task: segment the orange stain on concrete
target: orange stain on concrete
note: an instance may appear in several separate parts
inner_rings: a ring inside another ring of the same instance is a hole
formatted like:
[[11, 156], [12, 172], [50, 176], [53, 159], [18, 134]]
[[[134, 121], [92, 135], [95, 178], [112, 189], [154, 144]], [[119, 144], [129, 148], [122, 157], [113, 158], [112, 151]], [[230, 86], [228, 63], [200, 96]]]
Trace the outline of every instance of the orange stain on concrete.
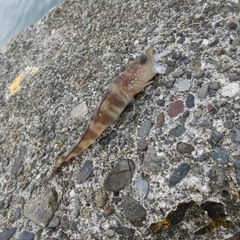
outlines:
[[20, 91], [20, 83], [22, 79], [23, 75], [22, 72], [10, 86], [10, 89], [9, 87], [10, 93], [7, 95], [10, 96], [14, 94], [19, 91]]

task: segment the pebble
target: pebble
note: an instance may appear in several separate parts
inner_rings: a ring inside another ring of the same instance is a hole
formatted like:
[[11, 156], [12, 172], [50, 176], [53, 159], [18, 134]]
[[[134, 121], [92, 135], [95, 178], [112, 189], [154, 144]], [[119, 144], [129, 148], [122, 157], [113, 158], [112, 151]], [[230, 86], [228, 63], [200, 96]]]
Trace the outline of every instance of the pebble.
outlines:
[[180, 80], [178, 84], [178, 91], [180, 92], [184, 92], [189, 90], [191, 85], [191, 82], [188, 80]]
[[125, 188], [125, 186], [131, 183], [132, 182], [132, 178], [135, 171], [135, 165], [133, 161], [131, 160], [123, 160], [118, 163], [115, 166], [111, 171], [107, 177], [104, 182], [104, 188], [109, 191], [117, 192]]
[[88, 112], [88, 106], [87, 108], [86, 102], [83, 102], [81, 103], [77, 106], [73, 108], [70, 114], [70, 116], [73, 120], [77, 118], [79, 118], [85, 116]]
[[169, 134], [174, 136], [177, 137], [181, 136], [186, 130], [186, 128], [182, 125], [177, 125], [174, 129], [170, 130]]
[[161, 100], [157, 100], [157, 105], [160, 106], [165, 106], [165, 100], [163, 99], [159, 99]]
[[194, 115], [196, 118], [200, 118], [202, 115], [202, 110], [201, 109], [197, 109], [194, 113]]
[[21, 218], [21, 214], [22, 210], [20, 207], [18, 207], [15, 212], [14, 215], [15, 219], [18, 220]]
[[105, 235], [108, 237], [112, 237], [116, 234], [115, 233], [112, 229], [107, 229], [109, 230], [105, 231]]
[[171, 103], [168, 109], [168, 115], [171, 117], [175, 117], [177, 116], [184, 111], [184, 109], [183, 102], [180, 100], [176, 100], [175, 102]]
[[181, 182], [182, 179], [186, 176], [190, 169], [190, 165], [186, 163], [184, 163], [180, 165], [174, 173], [170, 176], [169, 183], [169, 187], [172, 187]]
[[186, 100], [186, 104], [187, 108], [191, 108], [195, 106], [194, 100], [194, 96], [193, 95], [189, 93]]
[[233, 127], [233, 122], [231, 121], [225, 121], [224, 123], [223, 121], [223, 126], [228, 129], [232, 129]]
[[221, 86], [219, 82], [213, 82], [211, 83], [210, 83], [209, 87], [211, 88], [209, 89], [216, 90], [220, 89]]
[[162, 164], [161, 158], [158, 157], [156, 153], [155, 148], [151, 147], [149, 147], [144, 157], [143, 164], [143, 170], [146, 171], [153, 173], [157, 173], [161, 170]]
[[18, 176], [22, 170], [22, 166], [24, 159], [24, 158], [27, 153], [27, 148], [26, 146], [22, 146], [19, 150], [19, 154], [17, 158], [14, 161], [11, 172], [13, 175]]
[[136, 178], [135, 183], [138, 193], [138, 194], [140, 197], [145, 199], [146, 198], [147, 198], [148, 193], [149, 189], [149, 185], [147, 180], [140, 176]]
[[89, 179], [89, 178], [93, 176], [93, 165], [92, 161], [88, 160], [83, 164], [83, 165], [79, 172], [78, 173], [76, 177], [76, 179], [79, 184], [83, 183]]
[[58, 216], [54, 215], [54, 216], [51, 220], [48, 225], [48, 228], [57, 228], [59, 226], [60, 222], [60, 220]]
[[119, 227], [114, 230], [118, 233], [117, 234], [127, 237], [131, 237], [133, 234], [134, 236], [135, 230], [136, 229], [125, 227]]
[[123, 196], [122, 201], [122, 206], [125, 217], [130, 221], [132, 225], [136, 227], [140, 227], [143, 226], [142, 220], [143, 222], [146, 218], [146, 211], [136, 200], [129, 196]]
[[148, 146], [146, 141], [144, 139], [140, 139], [137, 145], [137, 150], [140, 151], [146, 151]]
[[164, 86], [168, 89], [172, 88], [174, 85], [176, 80], [174, 79], [175, 80], [171, 80], [164, 82]]
[[231, 82], [233, 83], [230, 83], [224, 86], [221, 90], [221, 95], [225, 97], [229, 97], [232, 98], [240, 94], [240, 90], [239, 83], [235, 82]]
[[230, 153], [225, 150], [222, 148], [217, 146], [217, 147], [214, 148], [212, 154], [213, 159], [217, 161], [220, 164], [224, 164], [228, 163]]
[[222, 133], [213, 131], [211, 134], [211, 139], [212, 139], [216, 142], [214, 143], [218, 143], [222, 138], [225, 134], [226, 133]]
[[35, 236], [36, 235], [30, 232], [24, 231], [20, 234], [19, 239], [20, 240], [34, 240]]
[[210, 186], [213, 191], [217, 191], [225, 186], [225, 181], [224, 183], [225, 177], [225, 172], [222, 166], [216, 165], [218, 166], [213, 166], [211, 170], [210, 171], [209, 177], [210, 179]]
[[240, 125], [236, 126], [235, 126], [232, 131], [231, 134], [231, 138], [233, 142], [240, 142]]
[[240, 75], [236, 75], [231, 74], [227, 76], [229, 77], [228, 78], [230, 82], [235, 82], [240, 80]]
[[240, 185], [240, 172], [237, 172], [236, 175], [236, 179], [238, 184]]
[[94, 200], [98, 208], [103, 208], [107, 202], [108, 198], [108, 195], [106, 191], [102, 188], [98, 189], [95, 193], [95, 198]]
[[14, 228], [8, 229], [3, 229], [2, 233], [1, 231], [0, 234], [0, 239], [3, 240], [10, 240], [11, 238], [15, 233], [17, 229], [15, 226]]
[[210, 47], [214, 47], [219, 43], [219, 39], [217, 39], [215, 40], [208, 45]]
[[236, 30], [236, 29], [238, 25], [234, 22], [232, 22], [228, 24], [228, 29], [231, 30]]
[[200, 98], [204, 98], [208, 95], [209, 89], [210, 89], [209, 84], [206, 84], [204, 85], [199, 89], [198, 94], [199, 99]]
[[157, 127], [161, 128], [162, 127], [163, 127], [165, 122], [165, 118], [164, 113], [160, 113], [157, 117], [157, 124], [156, 122]]
[[191, 145], [187, 143], [182, 142], [178, 142], [177, 145], [177, 151], [185, 156], [190, 157], [192, 152], [194, 151], [194, 147]]
[[79, 214], [80, 214], [80, 210], [82, 205], [80, 200], [77, 198], [75, 198], [73, 205], [73, 207], [72, 214], [71, 214], [73, 218], [78, 218]]
[[62, 230], [67, 231], [69, 229], [70, 223], [67, 215], [64, 215], [61, 219], [61, 229], [64, 229]]
[[148, 135], [153, 125], [153, 124], [150, 120], [146, 120], [148, 121], [145, 121], [138, 131], [137, 136], [142, 138]]
[[236, 169], [240, 169], [240, 158], [236, 159], [233, 163], [233, 165]]
[[43, 227], [47, 226], [49, 222], [52, 218], [55, 212], [58, 208], [58, 200], [57, 202], [58, 195], [55, 189], [53, 188], [48, 188], [42, 195], [35, 200], [27, 202], [24, 209], [24, 213], [25, 217], [31, 220], [37, 224], [38, 226]]
[[208, 112], [212, 112], [214, 109], [213, 105], [211, 104], [207, 104], [207, 108]]
[[177, 69], [173, 72], [172, 76], [175, 78], [179, 78], [183, 75], [185, 71], [184, 71], [181, 69]]

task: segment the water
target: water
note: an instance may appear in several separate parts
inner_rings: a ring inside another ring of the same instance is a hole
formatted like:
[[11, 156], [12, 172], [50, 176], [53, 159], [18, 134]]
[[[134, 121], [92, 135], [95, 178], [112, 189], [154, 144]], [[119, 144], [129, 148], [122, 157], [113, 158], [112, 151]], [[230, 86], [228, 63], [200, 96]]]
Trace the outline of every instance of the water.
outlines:
[[33, 24], [43, 17], [46, 13], [54, 7], [64, 1], [62, 0], [0, 0], [0, 48], [3, 47], [22, 31], [26, 29]]

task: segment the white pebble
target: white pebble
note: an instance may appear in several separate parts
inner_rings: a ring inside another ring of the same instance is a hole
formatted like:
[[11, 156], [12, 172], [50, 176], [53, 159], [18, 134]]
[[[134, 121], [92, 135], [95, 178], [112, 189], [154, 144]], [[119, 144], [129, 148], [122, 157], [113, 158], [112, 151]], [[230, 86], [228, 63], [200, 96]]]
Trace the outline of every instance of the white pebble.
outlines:
[[235, 82], [231, 83], [230, 83], [224, 86], [221, 91], [221, 95], [225, 97], [229, 97], [232, 98], [238, 95], [240, 95], [240, 90], [239, 83]]

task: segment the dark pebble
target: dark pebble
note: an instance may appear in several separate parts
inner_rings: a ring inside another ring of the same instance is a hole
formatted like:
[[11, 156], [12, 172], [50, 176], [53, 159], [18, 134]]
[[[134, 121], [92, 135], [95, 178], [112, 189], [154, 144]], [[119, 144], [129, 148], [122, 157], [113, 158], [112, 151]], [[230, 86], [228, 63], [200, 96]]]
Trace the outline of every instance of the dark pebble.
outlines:
[[89, 161], [89, 160], [85, 162], [79, 172], [76, 177], [78, 183], [80, 184], [84, 182], [89, 179], [89, 178], [93, 176], [93, 165], [92, 161]]
[[227, 122], [223, 122], [223, 126], [228, 129], [234, 128], [233, 127], [233, 122], [231, 121], [225, 121]]
[[217, 39], [215, 40], [207, 46], [211, 47], [215, 47], [219, 42], [219, 39]]
[[218, 147], [215, 147], [212, 153], [212, 158], [218, 162], [220, 164], [224, 164], [228, 163], [230, 153], [223, 149], [223, 148], [216, 146]]
[[174, 136], [177, 137], [181, 136], [186, 130], [186, 128], [185, 127], [181, 125], [177, 125], [174, 129], [170, 130], [169, 134]]
[[1, 231], [0, 234], [0, 239], [3, 240], [10, 240], [11, 238], [15, 233], [17, 229], [15, 226], [14, 228], [8, 229], [3, 229], [2, 233]]
[[22, 165], [23, 163], [24, 157], [27, 153], [27, 148], [26, 146], [22, 146], [19, 151], [19, 154], [17, 158], [15, 159], [13, 164], [11, 173], [16, 176], [19, 175], [22, 169]]
[[234, 128], [231, 133], [231, 138], [233, 142], [240, 142], [240, 125], [239, 125], [235, 127]]
[[174, 85], [176, 80], [168, 80], [170, 81], [166, 81], [164, 84], [164, 86], [168, 89], [172, 88]]
[[206, 153], [202, 153], [199, 157], [200, 162], [201, 161], [205, 161], [207, 158], [207, 154]]
[[55, 215], [54, 216], [51, 220], [48, 225], [49, 228], [57, 228], [59, 226], [60, 222], [59, 218]]
[[160, 106], [164, 106], [165, 104], [165, 100], [163, 99], [159, 100], [157, 100], [157, 105]]
[[229, 81], [234, 82], [240, 80], [240, 75], [230, 75], [228, 76], [229, 80]]
[[235, 30], [237, 28], [237, 24], [235, 22], [231, 22], [230, 24], [229, 22], [228, 29], [231, 30]]
[[137, 145], [137, 150], [140, 151], [146, 151], [147, 150], [147, 146], [148, 146], [146, 141], [144, 139], [140, 139], [140, 140]]
[[177, 143], [177, 151], [185, 156], [189, 156], [187, 157], [191, 156], [192, 151], [194, 151], [194, 147], [191, 145], [187, 143], [182, 142], [178, 142], [180, 143]]
[[131, 236], [135, 233], [135, 229], [124, 227], [117, 227], [115, 231], [120, 235], [128, 237], [129, 236], [130, 237]]
[[210, 171], [209, 177], [210, 179], [210, 186], [212, 190], [213, 191], [217, 191], [219, 190], [225, 186], [225, 172], [223, 168], [224, 167], [222, 167], [218, 165], [219, 166], [213, 166], [211, 170]]
[[164, 126], [165, 121], [165, 117], [163, 113], [160, 113], [157, 117], [157, 127], [161, 127], [160, 128]]
[[195, 106], [194, 100], [194, 96], [192, 94], [188, 94], [186, 101], [186, 104], [187, 108], [191, 108]]
[[240, 169], [240, 158], [236, 159], [233, 163], [233, 165], [236, 169]]
[[14, 215], [15, 219], [18, 220], [21, 218], [21, 211], [22, 211], [20, 207], [18, 207], [15, 212]]
[[34, 240], [35, 236], [34, 234], [26, 231], [24, 231], [20, 234], [19, 239], [20, 240]]
[[214, 143], [218, 143], [222, 138], [225, 134], [223, 133], [216, 132], [212, 132], [211, 135], [211, 139], [212, 139], [216, 142]]
[[238, 184], [240, 185], [240, 172], [237, 172], [236, 175], [236, 179]]
[[190, 169], [190, 165], [186, 163], [182, 163], [184, 164], [181, 164], [178, 168], [171, 176], [169, 182], [169, 187], [173, 187], [174, 186], [180, 182], [181, 182], [182, 179], [186, 176]]
[[177, 116], [184, 111], [184, 109], [183, 102], [180, 100], [176, 100], [175, 102], [171, 103], [168, 109], [168, 115], [171, 117], [175, 117]]
[[140, 227], [144, 224], [141, 223], [146, 219], [146, 211], [136, 200], [129, 196], [123, 196], [122, 201], [122, 208], [125, 215], [127, 219], [131, 222], [133, 226]]
[[118, 163], [115, 166], [111, 171], [107, 177], [104, 183], [104, 188], [109, 191], [117, 192], [125, 188], [125, 186], [126, 186], [132, 182], [132, 178], [135, 170], [135, 166], [133, 161], [131, 160], [123, 160]]

